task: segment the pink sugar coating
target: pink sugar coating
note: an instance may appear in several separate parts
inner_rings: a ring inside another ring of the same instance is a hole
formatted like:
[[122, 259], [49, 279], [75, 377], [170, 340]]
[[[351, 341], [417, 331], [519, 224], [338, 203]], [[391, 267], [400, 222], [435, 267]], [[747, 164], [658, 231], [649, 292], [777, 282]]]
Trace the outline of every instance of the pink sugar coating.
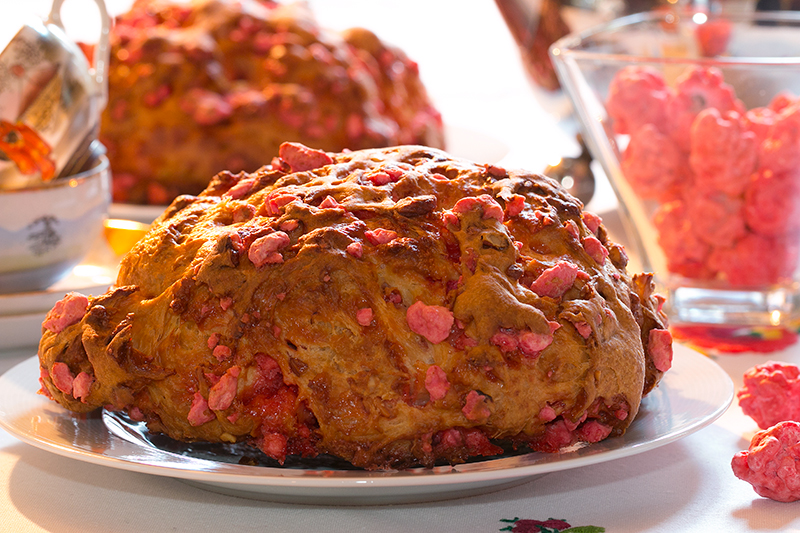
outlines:
[[188, 414], [187, 419], [192, 426], [198, 426], [210, 421], [215, 418], [214, 414], [209, 410], [208, 403], [204, 397], [199, 392], [195, 392], [191, 406]]
[[760, 144], [760, 158], [764, 167], [777, 173], [794, 171], [800, 164], [800, 151], [798, 147], [800, 143], [800, 108], [796, 105], [789, 105], [778, 113], [773, 124], [769, 129], [768, 137]]
[[425, 386], [430, 396], [430, 401], [436, 401], [445, 397], [450, 387], [450, 384], [444, 371], [438, 365], [432, 365], [426, 370]]
[[462, 409], [463, 413], [468, 420], [475, 421], [486, 419], [491, 415], [491, 411], [486, 404], [487, 397], [472, 389], [467, 395], [465, 399], [465, 404]]
[[781, 422], [791, 420], [800, 422], [800, 370], [796, 365], [773, 361], [769, 361], [763, 364], [755, 366], [746, 371], [743, 377], [743, 386], [737, 393], [739, 404], [743, 412], [754, 420], [762, 430]]
[[408, 308], [406, 315], [407, 323], [413, 332], [423, 336], [429, 341], [434, 344], [444, 341], [448, 336], [455, 320], [452, 311], [443, 306], [433, 305], [427, 305], [420, 301], [417, 301]]
[[744, 215], [744, 202], [738, 197], [731, 197], [721, 192], [714, 190], [700, 191], [693, 195], [687, 195], [686, 206], [692, 231], [697, 238], [706, 243], [713, 246], [729, 246], [746, 234]]
[[[626, 132], [630, 137], [621, 161], [623, 173], [639, 197], [658, 202], [654, 222], [669, 271], [690, 278], [716, 280], [737, 287], [773, 285], [792, 279], [798, 260], [798, 235], [800, 231], [800, 143], [800, 107], [797, 97], [781, 92], [766, 106], [747, 110], [718, 68], [699, 66], [688, 69], [675, 80], [665, 102], [653, 100], [653, 105], [663, 105], [664, 121], [644, 120], [635, 128], [626, 129], [624, 116], [615, 116], [616, 91], [627, 91], [628, 100], [650, 101], [651, 92], [662, 85], [661, 74], [648, 66], [624, 68], [610, 85], [607, 107], [617, 133]], [[642, 111], [636, 120], [647, 115]]]
[[723, 273], [729, 283], [736, 286], [762, 286], [781, 282], [790, 279], [797, 265], [797, 258], [798, 245], [790, 239], [784, 238], [771, 238], [750, 233], [738, 241], [733, 247], [727, 248], [718, 247], [714, 249], [709, 257], [708, 265], [713, 269]]
[[769, 170], [765, 170], [754, 175], [751, 180], [745, 192], [745, 199], [743, 215], [748, 227], [758, 234], [768, 236], [778, 236], [785, 233], [796, 233], [800, 231], [800, 176], [796, 171], [777, 174]]
[[675, 191], [688, 182], [688, 157], [669, 136], [658, 130], [657, 126], [647, 123], [631, 135], [630, 143], [625, 151], [621, 162], [623, 173], [634, 189], [642, 198], [664, 200], [675, 196]]
[[699, 189], [719, 191], [734, 196], [742, 194], [749, 182], [751, 174], [755, 171], [758, 159], [758, 147], [755, 134], [746, 130], [739, 114], [734, 112], [722, 113], [716, 108], [708, 108], [699, 113], [692, 124], [690, 133], [691, 147], [689, 162], [692, 170], [695, 174], [695, 184]]
[[359, 309], [356, 313], [356, 319], [360, 326], [369, 326], [373, 319], [373, 310], [369, 307]]
[[642, 67], [630, 66], [623, 69], [619, 72], [610, 85], [607, 106], [608, 113], [614, 119], [614, 129], [617, 133], [628, 134], [638, 130], [643, 124], [664, 124], [666, 120], [665, 107], [671, 91], [660, 72], [652, 67]]
[[670, 271], [682, 274], [688, 277], [699, 278], [708, 277], [709, 269], [707, 263], [711, 248], [708, 243], [700, 239], [693, 229], [688, 215], [688, 211], [685, 201], [677, 200], [661, 205], [654, 215], [654, 224], [658, 231], [658, 242], [667, 257], [667, 264]]
[[531, 285], [531, 290], [541, 297], [561, 298], [566, 291], [572, 286], [577, 276], [578, 268], [575, 264], [562, 260], [552, 267], [543, 271]]
[[280, 158], [290, 165], [293, 172], [301, 172], [315, 169], [334, 162], [328, 154], [323, 151], [309, 148], [299, 143], [285, 142], [279, 148]]
[[42, 325], [46, 329], [54, 333], [58, 333], [62, 331], [67, 327], [80, 321], [85, 314], [88, 307], [88, 297], [82, 294], [75, 292], [71, 292], [66, 294], [64, 298], [58, 301], [48, 313]]
[[766, 430], [760, 431], [753, 436], [748, 450], [736, 453], [731, 463], [734, 475], [751, 484], [756, 492], [761, 496], [782, 502], [791, 502], [800, 500], [800, 423], [792, 421], [781, 422]]
[[722, 72], [718, 69], [713, 67], [709, 68], [698, 66], [689, 69], [679, 76], [675, 85], [675, 92], [666, 104], [667, 129], [669, 134], [682, 150], [689, 151], [691, 142], [690, 133], [694, 120], [700, 112], [709, 107], [718, 109], [721, 113], [733, 110], [744, 113], [744, 105], [736, 98], [733, 87], [724, 82]]
[[653, 329], [649, 331], [648, 346], [648, 351], [657, 370], [665, 372], [671, 368], [673, 355], [672, 342], [672, 336], [669, 330], [661, 329]]
[[209, 392], [208, 403], [209, 409], [216, 410], [224, 410], [230, 407], [236, 395], [238, 378], [241, 371], [239, 366], [233, 366], [227, 370], [225, 374], [221, 377], [217, 383], [213, 385]]

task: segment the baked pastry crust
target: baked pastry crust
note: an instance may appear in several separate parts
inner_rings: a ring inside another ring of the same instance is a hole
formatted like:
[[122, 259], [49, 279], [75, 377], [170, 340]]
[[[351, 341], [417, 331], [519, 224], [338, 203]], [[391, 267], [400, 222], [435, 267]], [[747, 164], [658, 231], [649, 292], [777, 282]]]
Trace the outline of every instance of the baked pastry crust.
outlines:
[[367, 29], [351, 29], [341, 34], [321, 28], [303, 3], [284, 5], [254, 0], [193, 0], [187, 3], [168, 0], [137, 0], [129, 11], [117, 18], [110, 37], [109, 101], [101, 121], [100, 140], [107, 146], [114, 175], [114, 201], [168, 205], [178, 194], [197, 194], [207, 186], [209, 177], [222, 170], [254, 171], [277, 154], [280, 143], [286, 140], [301, 142], [330, 151], [408, 144], [444, 147], [442, 119], [426, 94], [416, 64], [399, 49], [385, 43]]
[[[219, 442], [248, 441], [281, 462], [288, 455], [334, 454], [368, 470], [464, 461], [470, 456], [498, 454], [501, 441], [545, 451], [622, 434], [637, 414], [642, 396], [658, 384], [672, 350], [650, 275], [627, 276], [624, 249], [608, 240], [604, 226], [554, 181], [541, 175], [456, 159], [441, 151], [416, 145], [333, 154], [285, 143], [277, 161], [253, 174], [220, 172], [201, 195], [178, 197], [122, 262], [117, 287], [80, 305], [79, 313], [55, 309], [46, 322], [39, 350], [44, 390], [65, 407], [82, 413], [101, 407], [122, 411], [175, 439]], [[64, 369], [84, 386], [56, 385]]]

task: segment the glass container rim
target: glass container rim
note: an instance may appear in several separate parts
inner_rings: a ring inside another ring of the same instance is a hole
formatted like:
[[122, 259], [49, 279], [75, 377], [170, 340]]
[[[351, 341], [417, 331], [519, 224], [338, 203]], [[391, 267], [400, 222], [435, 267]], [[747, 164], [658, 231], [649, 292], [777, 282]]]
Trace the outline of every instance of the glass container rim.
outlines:
[[[777, 66], [800, 66], [800, 57], [747, 56], [727, 57], [693, 57], [689, 58], [649, 56], [645, 55], [601, 52], [581, 49], [577, 49], [588, 40], [604, 34], [611, 34], [634, 27], [650, 23], [664, 22], [676, 24], [667, 20], [671, 13], [660, 11], [647, 11], [618, 18], [592, 27], [580, 32], [574, 32], [563, 37], [551, 45], [549, 52], [552, 59], [564, 61], [568, 60], [586, 62], [592, 61], [610, 63], [695, 64], [710, 66], [760, 66], [764, 67]], [[724, 20], [741, 23], [794, 23], [800, 28], [800, 12], [765, 12], [718, 15], [710, 14], [705, 22], [716, 20]], [[677, 23], [684, 23], [680, 17]]]

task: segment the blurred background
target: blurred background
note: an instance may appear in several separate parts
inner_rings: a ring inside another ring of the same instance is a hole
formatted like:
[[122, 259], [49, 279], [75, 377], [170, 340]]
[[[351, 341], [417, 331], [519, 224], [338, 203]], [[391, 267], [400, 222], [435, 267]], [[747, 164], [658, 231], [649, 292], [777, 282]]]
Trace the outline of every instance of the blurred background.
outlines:
[[[547, 53], [550, 44], [570, 31], [579, 31], [622, 15], [643, 10], [692, 5], [695, 9], [738, 11], [762, 9], [790, 9], [800, 3], [777, 0], [672, 0], [494, 0], [459, 2], [415, 0], [377, 2], [366, 0], [307, 0], [308, 4], [322, 26], [336, 30], [365, 26], [387, 42], [399, 47], [419, 65], [420, 75], [434, 104], [440, 111], [447, 127], [448, 147], [455, 155], [539, 171], [558, 166], [562, 157], [579, 157], [583, 149], [574, 137], [578, 130], [569, 101], [561, 91]], [[65, 0], [62, 17], [69, 37], [82, 42], [96, 42], [100, 21], [93, 0]], [[48, 0], [0, 0], [1, 11], [6, 14], [25, 10], [46, 17], [52, 2]], [[591, 208], [597, 211], [609, 211], [615, 206], [600, 170], [596, 185], [583, 199], [596, 201]], [[105, 0], [110, 15], [124, 13], [133, 0]], [[5, 16], [5, 24], [12, 24], [13, 17]]]
[[[762, 10], [788, 10], [800, 8], [800, 2], [777, 0], [699, 0], [694, 2], [659, 0], [491, 0], [455, 2], [442, 0], [310, 0], [306, 2], [322, 27], [338, 31], [358, 26], [369, 29], [385, 42], [400, 48], [419, 68], [419, 75], [434, 105], [445, 123], [446, 149], [454, 155], [479, 162], [543, 172], [558, 178], [587, 204], [587, 209], [601, 215], [614, 240], [628, 245], [619, 217], [617, 199], [601, 167], [587, 154], [577, 138], [579, 127], [569, 99], [561, 89], [547, 54], [550, 44], [561, 37], [629, 13], [654, 9], [694, 9], [710, 12], [744, 13]], [[98, 38], [100, 19], [94, 0], [65, 0], [61, 14], [68, 36], [77, 42], [94, 43]], [[22, 13], [33, 13], [45, 19], [53, 0], [0, 0], [0, 49], [9, 41]], [[126, 206], [112, 203], [110, 214], [113, 219], [128, 219], [148, 223], [163, 211], [163, 206]], [[127, 12], [133, 0], [105, 0], [110, 16]], [[577, 189], [582, 177], [588, 177], [591, 188]], [[633, 253], [630, 271], [640, 270]]]

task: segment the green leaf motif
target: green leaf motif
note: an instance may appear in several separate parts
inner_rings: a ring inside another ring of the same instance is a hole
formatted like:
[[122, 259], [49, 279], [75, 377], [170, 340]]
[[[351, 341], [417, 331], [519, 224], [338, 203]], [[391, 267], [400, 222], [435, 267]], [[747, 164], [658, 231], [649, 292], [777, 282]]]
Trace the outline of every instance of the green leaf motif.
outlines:
[[562, 530], [560, 533], [605, 533], [605, 528], [596, 526], [578, 526]]

